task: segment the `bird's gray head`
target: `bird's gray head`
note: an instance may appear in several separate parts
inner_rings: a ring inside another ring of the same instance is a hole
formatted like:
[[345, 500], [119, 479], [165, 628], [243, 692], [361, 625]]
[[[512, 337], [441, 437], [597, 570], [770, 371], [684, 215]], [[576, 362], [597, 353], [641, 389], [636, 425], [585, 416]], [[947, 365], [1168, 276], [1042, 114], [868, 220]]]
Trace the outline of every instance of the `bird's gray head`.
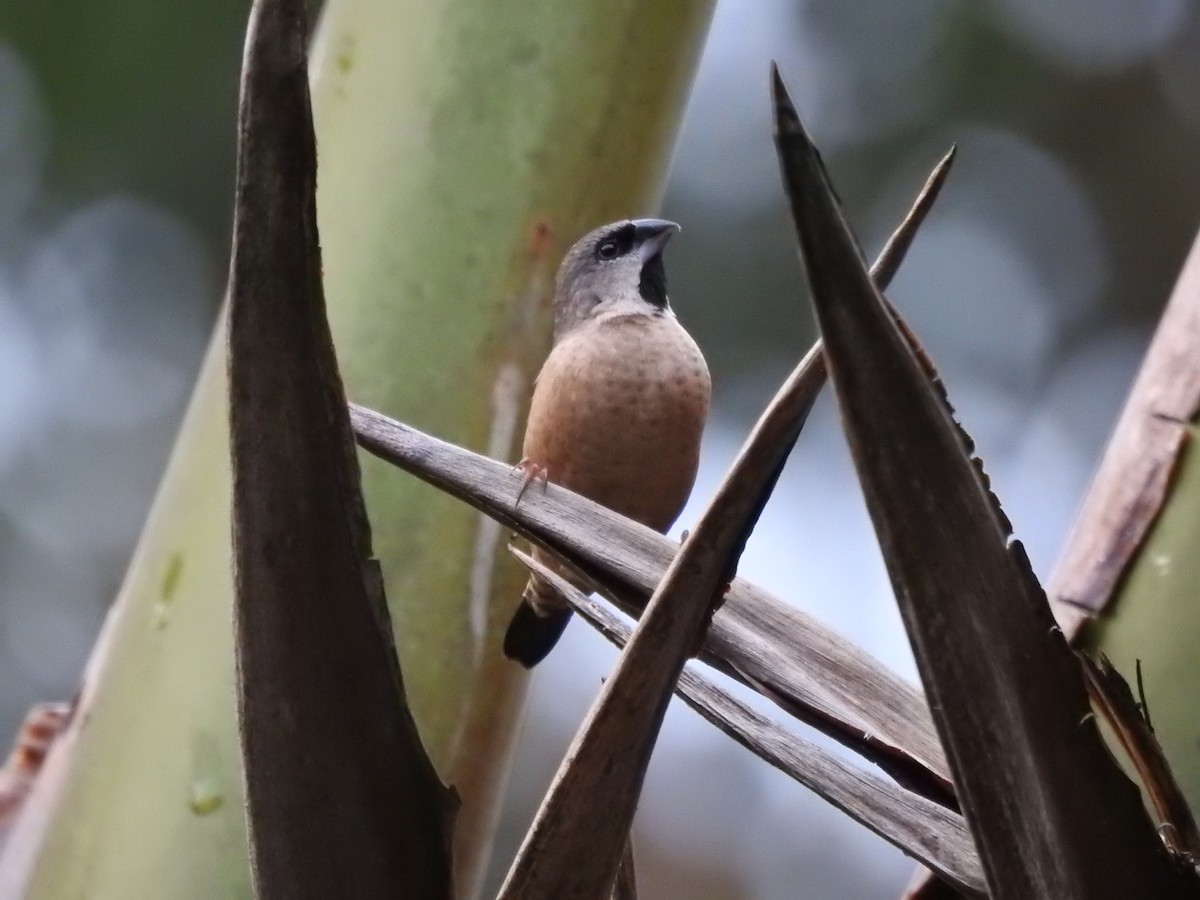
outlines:
[[672, 235], [681, 229], [676, 223], [658, 219], [637, 219], [613, 223], [594, 230], [579, 240], [565, 256], [556, 278], [555, 315], [555, 339], [560, 338], [582, 324], [603, 317], [643, 314], [661, 314], [669, 310], [662, 250]]

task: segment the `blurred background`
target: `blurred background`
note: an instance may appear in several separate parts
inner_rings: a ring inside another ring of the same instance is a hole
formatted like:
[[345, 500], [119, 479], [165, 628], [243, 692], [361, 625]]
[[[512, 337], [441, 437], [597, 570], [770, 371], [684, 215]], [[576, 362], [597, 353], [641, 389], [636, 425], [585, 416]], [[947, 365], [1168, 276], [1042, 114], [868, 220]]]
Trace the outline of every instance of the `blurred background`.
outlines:
[[[870, 256], [902, 215], [926, 173], [953, 141], [961, 151], [949, 184], [890, 292], [934, 357], [1039, 575], [1046, 576], [1200, 217], [1200, 5], [1179, 0], [1007, 0], [1003, 2], [784, 0], [720, 0], [676, 153], [662, 213], [685, 226], [667, 255], [673, 306], [707, 353], [715, 379], [715, 405], [694, 498], [679, 527], [695, 519], [760, 409], [814, 338], [769, 134], [768, 61], [777, 59]], [[32, 701], [70, 697], [101, 619], [122, 575], [170, 448], [220, 297], [228, 251], [236, 94], [245, 2], [72, 1], [0, 5], [0, 741], [7, 741]], [[656, 898], [868, 898], [894, 895], [912, 871], [908, 860], [678, 707], [672, 707], [651, 768], [636, 830], [643, 895]], [[822, 400], [746, 552], [740, 573], [822, 618], [904, 673], [914, 670], [831, 404]], [[537, 673], [498, 858], [507, 862], [569, 739], [614, 657], [603, 641], [575, 622], [562, 647]]]

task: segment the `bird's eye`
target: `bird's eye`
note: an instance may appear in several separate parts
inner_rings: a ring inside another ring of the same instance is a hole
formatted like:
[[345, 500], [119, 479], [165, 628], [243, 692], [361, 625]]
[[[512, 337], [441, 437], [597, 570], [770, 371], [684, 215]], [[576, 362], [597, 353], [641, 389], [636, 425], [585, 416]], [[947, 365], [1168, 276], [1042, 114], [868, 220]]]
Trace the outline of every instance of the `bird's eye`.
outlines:
[[615, 241], [609, 240], [600, 244], [597, 251], [599, 258], [605, 260], [610, 260], [616, 258], [619, 254], [619, 249], [618, 245]]

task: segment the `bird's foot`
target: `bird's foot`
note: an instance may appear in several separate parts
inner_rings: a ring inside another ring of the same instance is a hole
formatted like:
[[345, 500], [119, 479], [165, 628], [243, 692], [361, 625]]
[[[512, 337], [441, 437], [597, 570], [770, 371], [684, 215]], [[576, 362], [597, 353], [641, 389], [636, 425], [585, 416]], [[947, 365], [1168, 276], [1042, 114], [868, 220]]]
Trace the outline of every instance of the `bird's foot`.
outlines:
[[522, 472], [524, 477], [514, 505], [518, 505], [530, 484], [535, 481], [540, 481], [544, 492], [548, 483], [548, 469], [525, 456], [513, 469]]

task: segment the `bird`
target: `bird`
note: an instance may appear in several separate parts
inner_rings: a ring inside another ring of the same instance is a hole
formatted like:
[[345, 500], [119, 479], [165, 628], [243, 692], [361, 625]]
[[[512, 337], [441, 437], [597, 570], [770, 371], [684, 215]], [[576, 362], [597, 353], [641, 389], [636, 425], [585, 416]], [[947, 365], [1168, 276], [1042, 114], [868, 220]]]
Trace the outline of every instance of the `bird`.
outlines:
[[[667, 220], [646, 218], [620, 221], [600, 227], [580, 238], [566, 254], [556, 275], [553, 307], [554, 327], [552, 348], [535, 381], [518, 468], [526, 474], [521, 493], [536, 479], [555, 483], [664, 534], [675, 522], [691, 493], [698, 467], [701, 439], [711, 402], [711, 377], [701, 349], [677, 319], [668, 301], [663, 249], [680, 226]], [[536, 573], [529, 580], [502, 642], [505, 656], [531, 669], [553, 649], [571, 617], [570, 608]], [[534, 558], [560, 572], [561, 568], [534, 547]]]

